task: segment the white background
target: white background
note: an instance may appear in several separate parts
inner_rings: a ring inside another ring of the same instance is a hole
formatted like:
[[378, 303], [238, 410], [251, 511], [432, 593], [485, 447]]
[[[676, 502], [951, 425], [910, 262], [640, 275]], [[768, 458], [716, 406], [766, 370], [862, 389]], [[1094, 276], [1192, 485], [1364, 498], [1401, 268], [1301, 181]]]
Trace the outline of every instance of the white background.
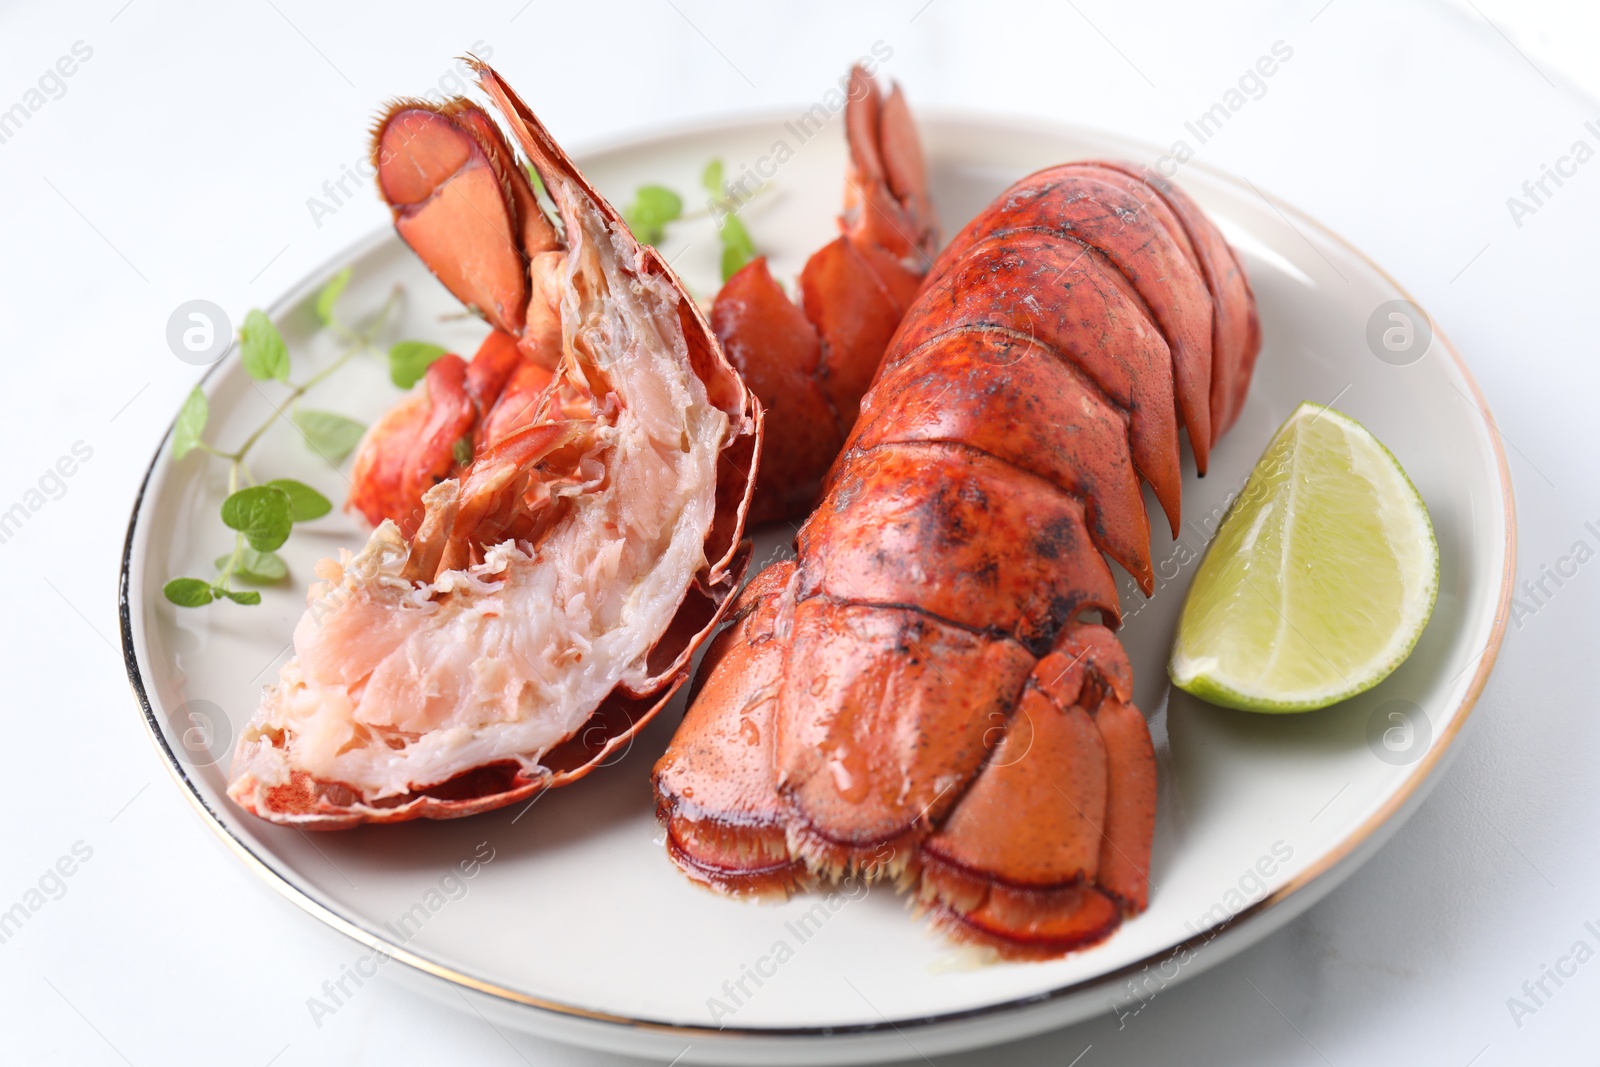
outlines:
[[[1374, 257], [1420, 298], [1477, 372], [1509, 447], [1520, 521], [1519, 577], [1535, 579], [1582, 539], [1600, 548], [1595, 404], [1600, 398], [1600, 161], [1591, 162], [1518, 227], [1505, 202], [1600, 120], [1600, 14], [1569, 4], [1289, 0], [1255, 4], [980, 3], [968, 0], [762, 5], [686, 0], [603, 3], [384, 4], [361, 16], [350, 5], [287, 0], [184, 6], [153, 0], [0, 9], [0, 110], [11, 106], [78, 40], [94, 54], [0, 151], [0, 336], [6, 369], [0, 511], [17, 501], [78, 440], [94, 455], [0, 552], [4, 732], [0, 739], [0, 910], [10, 905], [79, 840], [94, 854], [0, 951], [0, 1059], [7, 1063], [608, 1063], [611, 1058], [522, 1038], [380, 980], [317, 1028], [305, 1004], [353, 947], [272, 894], [222, 848], [173, 788], [143, 730], [116, 647], [115, 586], [123, 526], [142, 471], [198, 370], [174, 358], [163, 341], [166, 318], [178, 303], [203, 296], [234, 312], [265, 303], [385, 218], [369, 189], [317, 226], [305, 201], [365, 152], [367, 123], [385, 96], [431, 90], [453, 56], [478, 44], [571, 148], [723, 114], [802, 109], [877, 39], [895, 49], [887, 68], [920, 107], [1033, 115], [1097, 126], [1166, 145], [1280, 38], [1295, 56], [1198, 156], [1314, 214]], [[1515, 625], [1445, 781], [1378, 857], [1304, 917], [1249, 952], [1163, 995], [1121, 1029], [1112, 1017], [949, 1063], [1511, 1064], [1595, 1062], [1600, 961], [1589, 961], [1532, 1014], [1514, 1021], [1506, 1001], [1600, 925], [1600, 712], [1596, 712], [1600, 562], [1591, 562]]]

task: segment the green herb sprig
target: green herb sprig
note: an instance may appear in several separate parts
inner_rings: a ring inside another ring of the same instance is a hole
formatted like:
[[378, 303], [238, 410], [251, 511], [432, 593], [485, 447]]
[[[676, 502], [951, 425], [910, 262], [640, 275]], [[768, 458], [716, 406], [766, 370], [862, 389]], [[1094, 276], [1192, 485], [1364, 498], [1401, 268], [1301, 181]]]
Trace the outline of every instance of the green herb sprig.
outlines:
[[[653, 184], [637, 187], [633, 199], [623, 211], [624, 220], [637, 240], [657, 246], [665, 238], [669, 224], [715, 215], [721, 249], [721, 276], [724, 283], [758, 254], [755, 246], [738, 213], [740, 204], [728, 196], [724, 187], [724, 166], [721, 158], [712, 158], [702, 171], [701, 185], [711, 195], [706, 209], [685, 212], [682, 197], [668, 187]], [[764, 191], [769, 187], [763, 183], [752, 196]]]
[[647, 244], [657, 245], [664, 239], [667, 224], [682, 217], [683, 211], [683, 202], [680, 196], [671, 189], [658, 185], [644, 185], [636, 190], [634, 199], [624, 211], [624, 219], [636, 239]]
[[409, 389], [422, 379], [431, 364], [448, 352], [445, 348], [433, 343], [411, 340], [403, 340], [391, 346], [388, 356], [391, 381], [400, 389]]
[[[721, 273], [724, 284], [739, 270], [756, 257], [756, 251], [752, 239], [737, 213], [739, 205], [726, 196], [724, 184], [724, 167], [720, 158], [713, 158], [702, 171], [702, 185], [712, 197], [712, 202], [718, 210], [718, 229], [721, 246]], [[764, 183], [757, 191], [765, 188]]]
[[[348, 267], [324, 285], [314, 304], [318, 320], [347, 343], [342, 353], [321, 370], [298, 384], [291, 380], [291, 359], [286, 343], [270, 319], [257, 308], [248, 312], [240, 329], [240, 357], [247, 374], [259, 381], [280, 381], [290, 389], [286, 398], [234, 450], [223, 450], [203, 438], [209, 415], [208, 401], [198, 385], [189, 395], [179, 413], [173, 436], [172, 457], [176, 462], [196, 450], [228, 462], [228, 493], [219, 510], [223, 524], [235, 532], [232, 552], [215, 560], [218, 576], [211, 580], [189, 577], [172, 578], [162, 589], [167, 599], [180, 607], [198, 607], [223, 599], [244, 605], [260, 604], [260, 591], [234, 589], [233, 582], [264, 586], [285, 579], [288, 565], [275, 553], [287, 540], [296, 524], [320, 518], [332, 511], [332, 503], [316, 489], [292, 479], [256, 480], [248, 464], [248, 455], [268, 429], [280, 419], [289, 419], [299, 430], [310, 449], [335, 465], [351, 452], [366, 429], [362, 423], [337, 413], [300, 407], [301, 398], [359, 354], [374, 349], [377, 336], [387, 327], [402, 294], [398, 286], [363, 330], [348, 328], [337, 318], [337, 304], [352, 276]], [[408, 370], [421, 364], [411, 385], [436, 355], [410, 350], [400, 360]], [[391, 377], [401, 385], [394, 352], [390, 350]]]

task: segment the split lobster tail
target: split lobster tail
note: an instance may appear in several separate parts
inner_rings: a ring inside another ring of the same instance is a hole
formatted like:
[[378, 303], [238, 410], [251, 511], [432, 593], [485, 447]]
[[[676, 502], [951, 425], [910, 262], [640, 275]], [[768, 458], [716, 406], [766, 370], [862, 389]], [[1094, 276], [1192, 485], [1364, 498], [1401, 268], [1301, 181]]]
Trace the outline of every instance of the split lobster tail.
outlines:
[[776, 892], [851, 875], [907, 887], [938, 930], [1018, 959], [1053, 957], [1097, 942], [1146, 906], [1156, 798], [1155, 758], [1147, 726], [1132, 702], [1131, 666], [1113, 633], [1121, 614], [1109, 557], [1149, 592], [1154, 582], [1141, 481], [1149, 484], [1175, 530], [1181, 518], [1180, 433], [1186, 433], [1202, 469], [1214, 438], [1237, 417], [1260, 341], [1251, 294], [1231, 250], [1184, 195], [1118, 164], [1065, 164], [1023, 179], [964, 229], [934, 266], [888, 350], [815, 512], [798, 534], [798, 561], [764, 571], [741, 596], [739, 622], [716, 639], [682, 726], [654, 774], [671, 857], [698, 882], [727, 893]]
[[[749, 544], [742, 539], [761, 427], [761, 410], [722, 355], [708, 324], [658, 253], [640, 245], [518, 97], [485, 65], [475, 64], [483, 85], [542, 181], [561, 220], [559, 231], [534, 200], [522, 200], [520, 166], [486, 113], [466, 106], [399, 105], [380, 127], [380, 182], [396, 206], [397, 226], [418, 251], [463, 241], [440, 259], [460, 267], [440, 276], [498, 326], [470, 364], [447, 356], [429, 368], [427, 401], [394, 414], [391, 429], [413, 422], [420, 428], [396, 465], [376, 455], [371, 470], [420, 497], [421, 508], [406, 529], [384, 520], [359, 551], [321, 562], [294, 640], [295, 653], [241, 735], [230, 774], [229, 797], [254, 815], [303, 829], [340, 829], [361, 823], [457, 817], [508, 804], [584, 776], [628, 743], [686, 680], [692, 655], [716, 628], [744, 574]], [[541, 381], [513, 431], [493, 439], [474, 439], [497, 383]], [[558, 288], [518, 287], [521, 257], [538, 239]], [[475, 453], [440, 467], [438, 454], [465, 438]], [[469, 219], [498, 206], [505, 225], [476, 231]]]
[[816, 502], [822, 479], [854, 424], [861, 399], [938, 249], [938, 237], [920, 142], [908, 106], [898, 85], [885, 96], [871, 75], [858, 65], [850, 73], [845, 125], [850, 158], [840, 236], [810, 257], [799, 278], [799, 304], [791, 300], [772, 276], [764, 258], [756, 258], [731, 277], [713, 302], [712, 325], [729, 357], [768, 411], [767, 442], [751, 522], [803, 517]]

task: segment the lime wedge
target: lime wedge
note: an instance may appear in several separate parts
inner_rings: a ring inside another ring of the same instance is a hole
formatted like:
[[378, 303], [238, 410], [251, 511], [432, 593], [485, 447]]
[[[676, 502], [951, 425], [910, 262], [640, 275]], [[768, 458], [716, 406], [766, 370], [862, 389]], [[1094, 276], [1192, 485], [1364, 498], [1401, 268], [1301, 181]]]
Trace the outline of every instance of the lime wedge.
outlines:
[[1385, 678], [1408, 656], [1432, 613], [1439, 584], [1439, 553], [1427, 507], [1394, 456], [1358, 422], [1331, 408], [1306, 401], [1279, 428], [1225, 518], [1198, 571], [1183, 608], [1168, 671], [1174, 685], [1211, 703], [1256, 712], [1291, 712], [1322, 708], [1367, 690]]

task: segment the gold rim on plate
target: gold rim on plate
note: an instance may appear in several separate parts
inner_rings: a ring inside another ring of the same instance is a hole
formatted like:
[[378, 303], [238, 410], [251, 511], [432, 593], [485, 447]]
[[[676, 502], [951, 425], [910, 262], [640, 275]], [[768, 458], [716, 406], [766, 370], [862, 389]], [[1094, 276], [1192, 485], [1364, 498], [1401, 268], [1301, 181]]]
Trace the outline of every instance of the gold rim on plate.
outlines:
[[[282, 895], [319, 920], [369, 948], [434, 977], [513, 1004], [536, 1008], [560, 1017], [693, 1038], [815, 1038], [868, 1035], [923, 1028], [1018, 1012], [1115, 986], [1122, 979], [1180, 953], [1192, 951], [1230, 934], [1232, 941], [1255, 918], [1291, 899], [1333, 871], [1400, 812], [1432, 775], [1477, 703], [1504, 641], [1515, 574], [1516, 518], [1508, 461], [1496, 424], [1475, 378], [1451, 341], [1435, 325], [1432, 339], [1447, 354], [1471, 392], [1469, 399], [1485, 422], [1500, 484], [1506, 529], [1501, 564], [1501, 581], [1493, 622], [1483, 648], [1474, 655], [1478, 666], [1449, 722], [1411, 773], [1377, 812], [1277, 891], [1189, 938], [1103, 974], [1019, 998], [937, 1014], [865, 1023], [802, 1027], [710, 1027], [623, 1016], [541, 998], [480, 979], [418, 955], [341, 916], [290, 881], [239, 838], [205, 800], [169, 744], [148, 695], [137, 658], [130, 595], [134, 543], [147, 490], [165, 452], [172, 427], [165, 433], [139, 487], [126, 533], [119, 581], [119, 615], [124, 659], [130, 685], [144, 715], [145, 724], [170, 773], [201, 818], [247, 866]], [[1303, 212], [1264, 194], [1257, 187], [1203, 163], [1188, 165], [1239, 192], [1254, 192], [1293, 226], [1302, 223], [1338, 245], [1391, 286], [1397, 296], [1422, 307], [1403, 286], [1353, 244]], [[311, 281], [394, 238], [387, 225], [339, 254], [271, 306], [272, 317], [299, 304], [314, 288]], [[1119, 143], [1136, 158], [1157, 158], [1160, 149], [1086, 127], [1055, 126], [1030, 120], [1026, 124], [980, 119], [985, 128], [1014, 124], [1037, 134], [1041, 127], [1080, 139]], [[728, 132], [731, 126], [765, 127], [776, 119], [735, 123], [698, 124], [644, 138], [631, 138], [582, 153], [587, 158], [673, 140], [700, 132]], [[934, 112], [927, 121], [929, 126], [973, 122], [973, 116]], [[201, 377], [202, 384], [228, 361], [225, 354]]]

